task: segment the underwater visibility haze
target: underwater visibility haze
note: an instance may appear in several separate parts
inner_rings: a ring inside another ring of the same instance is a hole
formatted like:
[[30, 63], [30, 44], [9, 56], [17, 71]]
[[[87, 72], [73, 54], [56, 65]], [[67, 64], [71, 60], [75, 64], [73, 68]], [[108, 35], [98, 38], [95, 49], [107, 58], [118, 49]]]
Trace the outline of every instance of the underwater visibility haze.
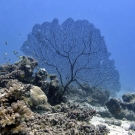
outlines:
[[[112, 54], [111, 57], [115, 62], [115, 68], [119, 71], [121, 78], [120, 77], [121, 85], [121, 90], [126, 91], [135, 91], [135, 82], [134, 84], [135, 76], [135, 71], [134, 73], [135, 66], [135, 62], [134, 51], [135, 47], [134, 28], [135, 19], [134, 14], [134, 7], [135, 3], [134, 0], [130, 0], [130, 3], [125, 0], [121, 2], [123, 3], [118, 3], [117, 0], [111, 1], [103, 0], [102, 2], [98, 0], [94, 1], [90, 1], [86, 0], [85, 2], [81, 1], [75, 1], [73, 2], [69, 0], [64, 2], [60, 0], [56, 1], [53, 0], [49, 1], [48, 0], [44, 1], [31, 1], [33, 0], [25, 1], [8, 1], [1, 0], [0, 9], [1, 9], [0, 16], [1, 16], [0, 21], [1, 30], [0, 33], [1, 37], [0, 39], [1, 55], [0, 59], [1, 63], [6, 63], [9, 59], [12, 63], [17, 60], [13, 52], [16, 51], [21, 55], [24, 55], [20, 49], [23, 43], [27, 38], [28, 33], [30, 33], [33, 27], [37, 23], [41, 24], [44, 22], [51, 22], [54, 18], [58, 18], [60, 25], [67, 19], [71, 17], [75, 20], [87, 20], [91, 23], [98, 29], [101, 31], [101, 35], [105, 37], [105, 41], [109, 52]], [[6, 56], [6, 60], [4, 59]]]
[[[85, 135], [85, 134], [110, 135], [115, 134], [122, 135], [135, 133], [135, 106], [135, 42], [135, 0], [128, 0], [112, 1], [104, 0], [78, 0], [64, 0], [66, 1], [58, 0], [28, 0], [30, 1], [22, 0], [0, 0], [0, 7], [0, 81], [0, 135], [15, 134], [13, 135], [30, 134], [38, 135], [41, 134], [46, 135], [67, 134], [76, 135], [80, 134]], [[116, 131], [106, 124], [116, 125]], [[98, 124], [101, 119], [106, 122]], [[89, 126], [89, 121], [94, 124]], [[125, 123], [123, 119], [127, 120]], [[123, 125], [124, 129], [122, 130]]]

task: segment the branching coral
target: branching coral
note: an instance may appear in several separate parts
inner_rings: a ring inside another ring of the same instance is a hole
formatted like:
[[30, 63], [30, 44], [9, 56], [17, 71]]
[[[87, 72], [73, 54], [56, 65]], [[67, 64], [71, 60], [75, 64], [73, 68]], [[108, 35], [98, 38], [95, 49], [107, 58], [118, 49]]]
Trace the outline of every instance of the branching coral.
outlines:
[[3, 107], [5, 106], [0, 107], [0, 133], [8, 134], [11, 133], [9, 134], [16, 133], [20, 133], [24, 131], [25, 129], [23, 124], [22, 123], [23, 121], [28, 120], [31, 116], [32, 114], [29, 108], [27, 108], [26, 104], [22, 101], [17, 101], [16, 103], [12, 103], [11, 107]]
[[[5, 88], [6, 93], [0, 97], [0, 133], [3, 135], [20, 134], [25, 134], [25, 125], [23, 123], [24, 121], [29, 119], [32, 115], [32, 114], [31, 110], [27, 107], [26, 103], [22, 100], [21, 101], [23, 90], [23, 86], [21, 86], [21, 83], [15, 84], [18, 82], [16, 81], [10, 81], [12, 82], [8, 82], [7, 86], [6, 90]], [[8, 88], [10, 89], [7, 89]]]

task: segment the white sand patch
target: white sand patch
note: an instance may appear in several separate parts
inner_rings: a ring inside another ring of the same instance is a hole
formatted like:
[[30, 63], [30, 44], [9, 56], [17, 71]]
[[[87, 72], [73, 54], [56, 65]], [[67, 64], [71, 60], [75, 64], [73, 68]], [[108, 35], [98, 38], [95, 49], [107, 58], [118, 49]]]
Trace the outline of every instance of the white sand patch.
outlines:
[[105, 120], [109, 120], [109, 118], [103, 118], [96, 116], [95, 116], [91, 119], [90, 123], [94, 124], [95, 125], [102, 124], [106, 125], [106, 127], [110, 129], [110, 133], [107, 135], [135, 135], [135, 131], [128, 130], [129, 127], [131, 122], [126, 120], [125, 121], [119, 120], [122, 122], [121, 126], [118, 126], [105, 123]]

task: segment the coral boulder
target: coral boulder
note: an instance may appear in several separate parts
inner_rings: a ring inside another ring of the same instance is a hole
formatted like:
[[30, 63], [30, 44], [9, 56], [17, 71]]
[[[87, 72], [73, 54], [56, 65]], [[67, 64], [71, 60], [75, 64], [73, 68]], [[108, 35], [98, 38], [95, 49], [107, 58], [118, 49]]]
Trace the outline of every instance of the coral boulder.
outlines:
[[33, 86], [30, 90], [30, 95], [32, 103], [36, 106], [40, 105], [41, 104], [46, 104], [47, 102], [47, 97], [41, 89], [37, 86]]

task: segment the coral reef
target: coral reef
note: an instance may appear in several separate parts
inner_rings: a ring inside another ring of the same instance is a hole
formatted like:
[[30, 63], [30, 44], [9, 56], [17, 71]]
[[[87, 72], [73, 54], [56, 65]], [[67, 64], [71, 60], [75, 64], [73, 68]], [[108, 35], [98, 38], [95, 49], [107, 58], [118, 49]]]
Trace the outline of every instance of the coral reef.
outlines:
[[11, 80], [13, 81], [9, 81], [6, 88], [3, 90], [5, 90], [4, 94], [0, 94], [0, 131], [1, 135], [19, 134], [26, 134], [27, 128], [26, 130], [26, 125], [23, 124], [23, 121], [25, 121], [29, 119], [32, 115], [32, 114], [31, 110], [27, 107], [26, 103], [22, 100], [23, 90], [24, 88], [20, 82], [20, 84], [16, 84], [17, 81], [15, 80]]
[[28, 120], [32, 114], [32, 112], [30, 110], [23, 101], [17, 101], [16, 103], [12, 103], [11, 106], [7, 107], [3, 106], [0, 107], [0, 133], [3, 135], [7, 134], [5, 135], [16, 134], [23, 134], [27, 133], [24, 131], [28, 129], [26, 127], [23, 123], [23, 121]]
[[38, 65], [37, 60], [36, 62], [33, 58], [29, 57], [22, 56], [21, 60], [13, 64], [3, 65], [0, 66], [0, 87], [4, 87], [7, 83], [8, 81], [13, 79], [17, 79], [22, 82], [29, 83], [31, 83], [33, 79], [32, 78], [33, 71], [36, 66]]
[[95, 126], [91, 124], [84, 121], [77, 121], [76, 119], [72, 119], [66, 114], [68, 113], [62, 113], [58, 112], [60, 113], [49, 113], [39, 114], [35, 114], [33, 119], [29, 122], [26, 124], [32, 129], [31, 132], [36, 134], [37, 135], [57, 135], [68, 135], [66, 134], [73, 135], [86, 135], [88, 134], [93, 135], [97, 134], [98, 135], [104, 135], [108, 133], [110, 131], [103, 125], [99, 125]]
[[[45, 113], [40, 114], [32, 112], [30, 110], [27, 106], [26, 101], [24, 97], [28, 90], [32, 88], [31, 86], [24, 85], [16, 80], [15, 80], [8, 82], [7, 87], [8, 88], [9, 87], [11, 91], [8, 92], [1, 96], [1, 100], [0, 115], [0, 131], [1, 135], [10, 135], [14, 134], [25, 135], [31, 134], [38, 135], [55, 135], [53, 134], [62, 135], [70, 134], [73, 135], [81, 134], [83, 135], [87, 135], [88, 133], [92, 135], [96, 134], [100, 134], [104, 135], [108, 133], [110, 131], [103, 125], [99, 125], [95, 126], [89, 123], [89, 120], [96, 114], [95, 110], [85, 108], [78, 105], [70, 102], [66, 103], [62, 103], [58, 105], [52, 107], [52, 110], [48, 111]], [[37, 89], [39, 90], [39, 87], [35, 86], [33, 87]], [[45, 100], [45, 105], [47, 101]]]
[[47, 102], [47, 98], [43, 91], [38, 87], [37, 86], [33, 86], [30, 90], [30, 95], [32, 102], [35, 106], [37, 106], [41, 104], [46, 104]]
[[29, 87], [29, 98], [25, 98], [26, 101], [27, 99], [29, 106], [30, 104], [30, 108], [34, 111], [38, 111], [41, 112], [41, 110], [44, 111], [50, 111], [52, 108], [50, 104], [48, 102], [47, 96], [45, 94], [40, 88], [40, 87], [32, 85]]
[[38, 70], [37, 71], [35, 74], [34, 84], [40, 87], [41, 87], [41, 86], [43, 83], [47, 78], [48, 74], [46, 70], [47, 69], [41, 68]]
[[[105, 126], [101, 124], [95, 126], [90, 123], [90, 121], [95, 114], [96, 116], [96, 112], [94, 109], [88, 108], [85, 106], [81, 106], [75, 103], [71, 102], [67, 102], [61, 103], [63, 101], [69, 101], [65, 98], [61, 99], [61, 96], [63, 92], [63, 88], [59, 84], [59, 80], [55, 74], [50, 75], [50, 81], [51, 82], [47, 81], [47, 77], [48, 73], [43, 69], [38, 69], [34, 77], [33, 72], [34, 68], [38, 63], [33, 59], [29, 57], [23, 57], [22, 59], [14, 64], [10, 65], [2, 65], [0, 68], [0, 127], [0, 135], [59, 135], [64, 135], [68, 134], [73, 135], [86, 135], [88, 134], [93, 135], [97, 134], [98, 135], [106, 135], [109, 133], [109, 129]], [[49, 101], [53, 106], [51, 106], [48, 102]]]
[[123, 95], [122, 94], [122, 98], [124, 102], [131, 102], [135, 100], [135, 93], [127, 93]]
[[[135, 98], [131, 100], [125, 100], [128, 102], [124, 102], [122, 100], [115, 98], [111, 98], [110, 100], [106, 102], [106, 105], [108, 109], [113, 116], [118, 119], [122, 119], [125, 118], [129, 120], [135, 120], [135, 108], [134, 106], [135, 102]], [[125, 98], [123, 99], [129, 99], [124, 96]], [[130, 97], [132, 97], [131, 95]], [[131, 101], [129, 102], [127, 101]]]
[[[67, 93], [69, 98], [70, 97], [76, 98], [77, 99], [73, 99], [77, 102], [86, 102], [92, 104], [90, 105], [99, 106], [103, 106], [105, 105], [105, 101], [106, 103], [109, 99], [110, 94], [109, 91], [105, 90], [103, 90], [91, 87], [87, 84], [82, 85], [81, 87], [77, 88], [73, 86], [70, 86], [69, 89], [70, 93]], [[71, 96], [71, 94], [75, 95], [76, 96]]]
[[51, 79], [50, 84], [49, 90], [47, 95], [49, 103], [52, 105], [54, 105], [58, 104], [62, 102], [64, 102], [65, 99], [64, 96], [62, 98], [63, 90], [64, 92], [63, 86], [62, 88], [59, 84], [59, 81], [56, 75], [55, 74], [51, 74], [50, 77], [50, 81]]
[[41, 87], [41, 88], [45, 93], [48, 98], [48, 102], [52, 104], [53, 105], [57, 104], [65, 100], [65, 97], [61, 97], [62, 93], [63, 93], [63, 89], [62, 88], [59, 84], [59, 82], [55, 74], [50, 75], [50, 82], [46, 81], [48, 75], [47, 71], [43, 68], [38, 69], [34, 76], [33, 75], [34, 69], [38, 64], [36, 60], [30, 57], [21, 56], [23, 57], [17, 62], [13, 64], [1, 65], [0, 68], [0, 88], [5, 87], [8, 82], [14, 80], [12, 79], [17, 79], [17, 80], [26, 84], [32, 84]]

